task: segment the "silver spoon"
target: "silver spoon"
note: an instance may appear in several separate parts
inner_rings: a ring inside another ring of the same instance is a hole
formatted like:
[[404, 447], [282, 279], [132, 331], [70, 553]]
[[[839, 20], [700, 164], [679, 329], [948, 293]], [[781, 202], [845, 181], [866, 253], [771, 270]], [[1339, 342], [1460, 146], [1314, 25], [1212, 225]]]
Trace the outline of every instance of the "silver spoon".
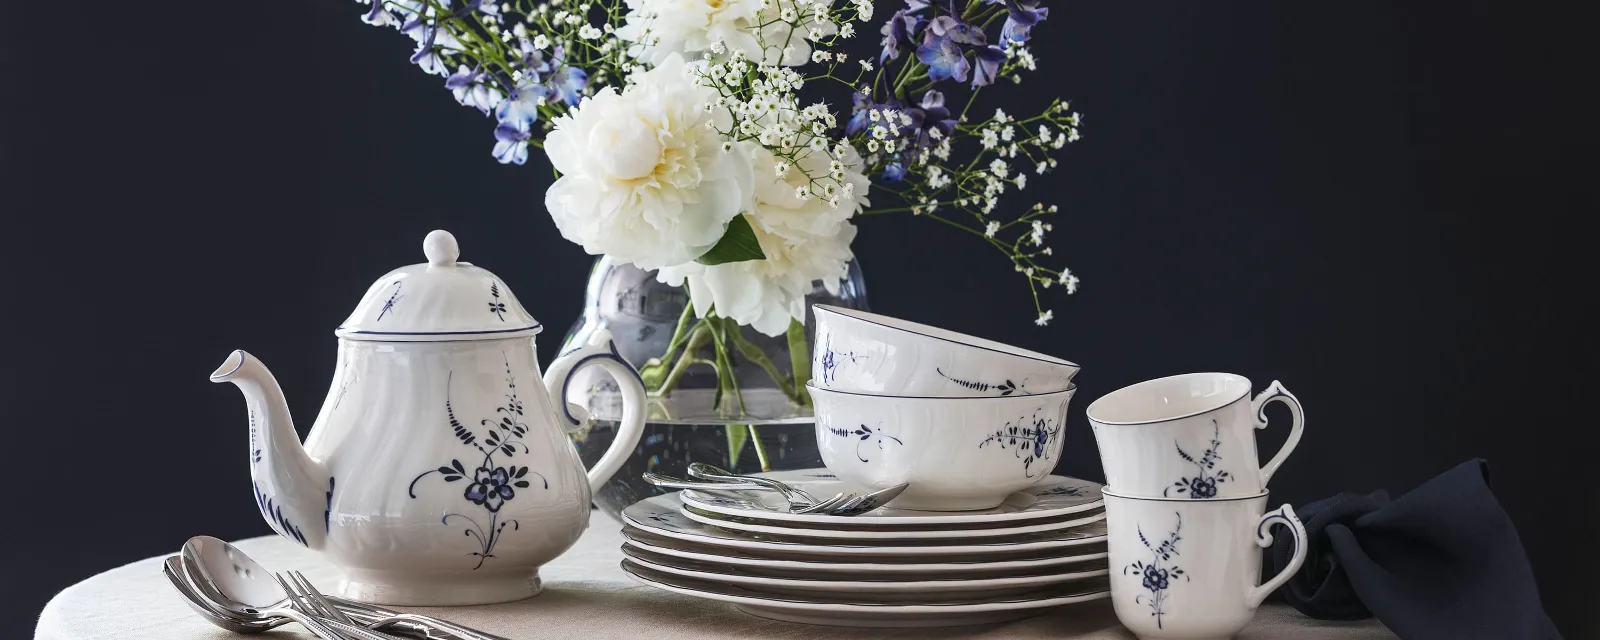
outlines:
[[167, 560], [162, 569], [169, 579], [185, 598], [186, 602], [208, 621], [222, 628], [239, 633], [259, 633], [290, 621], [299, 623], [319, 638], [326, 640], [349, 640], [348, 636], [343, 635], [311, 616], [286, 607], [278, 606], [256, 609], [230, 599], [212, 584], [198, 583], [182, 558], [174, 557]]
[[249, 557], [226, 542], [207, 536], [197, 536], [187, 541], [181, 551], [181, 563], [185, 575], [200, 597], [214, 605], [216, 613], [245, 622], [267, 622], [276, 617], [286, 617], [305, 626], [315, 634], [328, 640], [394, 640], [392, 636], [334, 621], [322, 619], [293, 607], [288, 595], [271, 574]]
[[[326, 598], [368, 629], [403, 628], [410, 634], [424, 633], [431, 638], [444, 634], [464, 640], [506, 640], [505, 638], [429, 616], [399, 612], [334, 596]], [[199, 536], [188, 541], [182, 550], [181, 573], [196, 590], [200, 590], [199, 583], [206, 582], [201, 574], [202, 552], [207, 550], [241, 560], [241, 565], [248, 565], [255, 583], [248, 585], [255, 589], [257, 598], [283, 598], [272, 602], [272, 607], [289, 607], [291, 601], [268, 572], [241, 550], [226, 542], [209, 536]], [[272, 584], [259, 584], [262, 579], [268, 580]], [[228, 615], [228, 610], [221, 610], [218, 615]]]

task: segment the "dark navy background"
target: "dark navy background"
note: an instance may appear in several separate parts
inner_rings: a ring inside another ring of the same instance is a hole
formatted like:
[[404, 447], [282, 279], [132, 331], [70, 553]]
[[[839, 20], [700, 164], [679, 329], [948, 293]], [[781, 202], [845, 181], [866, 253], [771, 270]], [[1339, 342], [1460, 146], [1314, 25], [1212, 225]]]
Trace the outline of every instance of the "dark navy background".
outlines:
[[[1519, 527], [1551, 613], [1570, 638], [1593, 637], [1597, 574], [1592, 415], [1593, 317], [1580, 309], [1593, 300], [1593, 176], [1594, 104], [1579, 97], [1593, 81], [1594, 51], [1580, 51], [1577, 19], [1524, 6], [1520, 16], [1488, 3], [1048, 2], [1052, 18], [1036, 31], [1040, 70], [1004, 103], [1018, 115], [1060, 93], [1085, 114], [1084, 140], [1009, 206], [1059, 202], [1052, 246], [1085, 282], [1074, 298], [1049, 291], [1056, 322], [1036, 329], [1026, 290], [1001, 257], [950, 229], [904, 216], [864, 219], [857, 244], [874, 309], [1061, 355], [1084, 364], [1062, 473], [1101, 477], [1083, 407], [1099, 395], [1145, 378], [1195, 370], [1235, 371], [1263, 384], [1279, 378], [1305, 402], [1310, 422], [1299, 450], [1273, 480], [1274, 500], [1301, 503], [1343, 490], [1402, 492], [1474, 455], [1490, 460], [1495, 490]], [[194, 533], [236, 538], [269, 533], [249, 497], [244, 406], [236, 390], [207, 383], [206, 375], [235, 347], [260, 355], [283, 384], [302, 431], [310, 426], [332, 373], [335, 328], [372, 280], [394, 266], [421, 261], [419, 241], [433, 227], [453, 230], [467, 259], [496, 271], [550, 330], [538, 346], [547, 361], [579, 306], [590, 258], [560, 238], [540, 204], [552, 173], [539, 154], [523, 168], [494, 164], [490, 123], [407, 63], [409, 39], [359, 22], [360, 4], [330, 0], [264, 3], [8, 3], [0, 16], [0, 315], [7, 343], [0, 364], [0, 638], [27, 638], [38, 610], [57, 589], [119, 564], [174, 550]], [[1284, 432], [1265, 431], [1269, 451]]]

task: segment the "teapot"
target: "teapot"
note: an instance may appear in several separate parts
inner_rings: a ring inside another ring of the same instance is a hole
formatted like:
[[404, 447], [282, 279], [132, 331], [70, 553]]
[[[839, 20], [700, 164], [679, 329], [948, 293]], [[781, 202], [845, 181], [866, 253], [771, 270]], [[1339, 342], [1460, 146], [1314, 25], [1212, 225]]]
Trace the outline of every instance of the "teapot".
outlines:
[[[318, 553], [339, 570], [338, 594], [374, 604], [443, 606], [507, 602], [540, 593], [539, 567], [570, 548], [589, 524], [592, 493], [622, 466], [643, 433], [645, 390], [637, 372], [621, 358], [608, 333], [599, 331], [584, 345], [557, 358], [542, 378], [533, 343], [542, 328], [498, 277], [486, 270], [459, 260], [459, 245], [450, 233], [436, 229], [423, 240], [427, 262], [395, 269], [375, 282], [336, 333], [338, 345], [335, 377], [306, 442], [300, 443], [279, 384], [261, 362], [243, 350], [233, 351], [209, 379], [235, 384], [246, 398], [249, 424], [249, 456], [255, 499], [262, 515], [276, 533]], [[565, 402], [564, 389], [574, 372], [596, 366], [615, 377], [624, 403], [617, 440], [587, 473], [566, 433], [588, 423], [584, 408]]]

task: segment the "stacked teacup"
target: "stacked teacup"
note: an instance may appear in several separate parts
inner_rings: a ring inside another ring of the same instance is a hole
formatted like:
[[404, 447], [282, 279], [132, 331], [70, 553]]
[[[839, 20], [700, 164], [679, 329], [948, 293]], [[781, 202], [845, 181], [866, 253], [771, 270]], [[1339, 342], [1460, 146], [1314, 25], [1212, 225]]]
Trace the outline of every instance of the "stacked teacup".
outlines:
[[[1304, 420], [1300, 402], [1276, 380], [1254, 397], [1249, 379], [1226, 373], [1195, 373], [1151, 380], [1117, 390], [1095, 401], [1086, 409], [1098, 444], [1107, 483], [1104, 490], [1113, 604], [1120, 621], [1140, 638], [1231, 638], [1248, 624], [1262, 600], [1297, 571], [1305, 557], [1305, 530], [1288, 504], [1269, 511], [1266, 483], [1300, 441]], [[1288, 439], [1271, 461], [1259, 469], [1254, 431], [1268, 426], [1264, 408], [1275, 401], [1287, 405], [1292, 417]], [[1261, 548], [1272, 544], [1272, 527], [1283, 524], [1294, 537], [1295, 555], [1280, 573], [1260, 585]]]
[[938, 328], [855, 310], [816, 304], [816, 326], [810, 394], [814, 402], [819, 451], [827, 468], [842, 479], [876, 489], [910, 484], [889, 506], [902, 509], [961, 511], [995, 508], [1011, 494], [1048, 476], [1060, 458], [1068, 405], [1076, 389], [1071, 380], [1080, 367], [1066, 360]]

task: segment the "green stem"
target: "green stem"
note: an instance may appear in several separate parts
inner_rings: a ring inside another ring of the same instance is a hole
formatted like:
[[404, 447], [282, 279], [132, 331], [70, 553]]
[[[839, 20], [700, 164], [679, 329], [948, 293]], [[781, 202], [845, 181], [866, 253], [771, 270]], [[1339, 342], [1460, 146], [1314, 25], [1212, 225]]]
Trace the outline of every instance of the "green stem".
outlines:
[[669, 365], [683, 341], [693, 318], [693, 305], [689, 302], [681, 314], [677, 325], [665, 351], [661, 356], [640, 369], [640, 373], [647, 386], [657, 393], [663, 393], [667, 390], [661, 388], [665, 380], [660, 380], [665, 374]]
[[789, 400], [803, 406], [803, 402], [796, 396], [796, 389], [765, 353], [759, 347], [748, 340], [736, 322], [730, 319], [725, 319], [730, 326], [729, 330], [732, 336], [734, 344], [741, 355], [759, 366], [777, 385], [784, 393]]
[[771, 466], [763, 444], [760, 439], [756, 425], [750, 424], [748, 428], [750, 439], [754, 444], [758, 457], [759, 463], [763, 472], [771, 471]]
[[795, 396], [791, 396], [801, 407], [809, 405], [809, 394], [805, 391], [806, 385], [810, 380], [812, 375], [811, 366], [811, 356], [804, 325], [799, 320], [791, 319], [791, 323], [786, 331]]
[[743, 415], [746, 411], [742, 393], [733, 374], [733, 369], [727, 343], [728, 339], [722, 332], [726, 328], [714, 317], [708, 317], [711, 338], [714, 344], [715, 357], [718, 364], [718, 388], [713, 404], [720, 409], [723, 397], [727, 392], [731, 391], [736, 399], [739, 413]]
[[709, 329], [706, 323], [702, 321], [693, 328], [685, 348], [665, 380], [652, 394], [659, 397], [667, 394], [675, 387], [678, 381], [690, 365], [699, 362], [707, 362], [695, 358], [693, 354], [711, 337]]

